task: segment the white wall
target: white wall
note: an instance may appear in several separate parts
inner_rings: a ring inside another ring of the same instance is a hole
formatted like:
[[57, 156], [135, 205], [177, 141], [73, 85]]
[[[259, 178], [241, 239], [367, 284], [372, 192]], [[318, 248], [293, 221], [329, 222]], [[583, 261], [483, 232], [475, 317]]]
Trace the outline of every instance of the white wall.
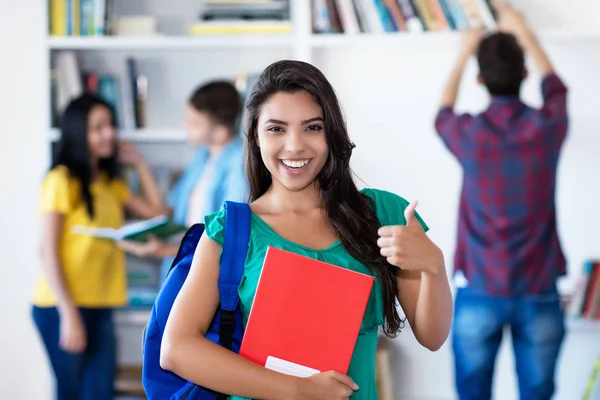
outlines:
[[39, 267], [38, 248], [39, 221], [37, 217], [38, 207], [37, 201], [40, 178], [47, 161], [46, 144], [44, 138], [44, 113], [47, 103], [43, 95], [46, 82], [44, 78], [46, 61], [44, 57], [42, 42], [46, 24], [43, 8], [45, 1], [35, 0], [0, 0], [0, 50], [2, 55], [0, 65], [0, 114], [3, 141], [0, 159], [0, 185], [2, 192], [0, 199], [0, 252], [2, 259], [0, 286], [0, 372], [0, 399], [24, 398], [49, 400], [50, 381], [46, 360], [30, 317], [30, 301], [34, 279]]

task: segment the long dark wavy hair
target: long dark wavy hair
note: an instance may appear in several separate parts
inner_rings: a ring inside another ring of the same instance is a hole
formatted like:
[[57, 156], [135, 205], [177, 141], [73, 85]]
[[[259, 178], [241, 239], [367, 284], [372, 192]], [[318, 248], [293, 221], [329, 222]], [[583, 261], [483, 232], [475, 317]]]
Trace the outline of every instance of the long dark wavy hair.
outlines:
[[345, 248], [353, 257], [371, 269], [382, 285], [383, 293], [385, 322], [384, 331], [386, 335], [392, 337], [396, 335], [402, 327], [403, 322], [399, 317], [396, 307], [397, 284], [395, 272], [396, 268], [390, 265], [381, 254], [377, 243], [380, 224], [376, 216], [374, 200], [359, 191], [353, 180], [350, 162], [352, 151], [355, 146], [350, 140], [337, 96], [332, 86], [320, 70], [310, 64], [299, 61], [284, 60], [273, 63], [264, 70], [255, 85], [248, 99], [245, 123], [246, 145], [246, 172], [250, 189], [250, 201], [254, 201], [263, 195], [271, 185], [272, 177], [262, 160], [257, 141], [257, 124], [262, 105], [275, 93], [306, 91], [320, 105], [323, 111], [325, 135], [329, 151], [327, 161], [317, 177], [327, 217]]
[[[91, 156], [87, 141], [88, 123], [88, 117], [93, 108], [99, 106], [106, 107], [110, 112], [113, 126], [115, 122], [114, 110], [111, 105], [100, 98], [90, 93], [85, 93], [70, 102], [65, 109], [60, 122], [61, 137], [56, 144], [51, 168], [64, 165], [68, 170], [71, 176], [79, 180], [81, 188], [81, 199], [85, 202], [87, 211], [90, 218], [94, 218], [94, 207], [90, 189], [92, 178], [92, 171]], [[98, 172], [104, 172], [110, 180], [120, 175], [120, 167], [117, 157], [116, 141], [112, 157], [99, 160]]]

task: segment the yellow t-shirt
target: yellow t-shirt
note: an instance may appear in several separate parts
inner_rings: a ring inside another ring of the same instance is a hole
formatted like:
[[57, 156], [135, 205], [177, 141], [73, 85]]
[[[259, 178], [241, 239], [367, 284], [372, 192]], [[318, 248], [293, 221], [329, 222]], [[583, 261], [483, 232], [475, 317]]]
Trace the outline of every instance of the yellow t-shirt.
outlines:
[[[119, 307], [125, 305], [127, 300], [125, 261], [125, 255], [112, 240], [96, 238], [72, 232], [73, 226], [78, 225], [92, 227], [118, 228], [122, 226], [124, 219], [123, 205], [130, 196], [130, 191], [124, 182], [119, 179], [110, 180], [105, 177], [99, 179], [91, 184], [90, 189], [94, 207], [94, 218], [90, 219], [80, 191], [80, 182], [75, 178], [71, 177], [67, 168], [62, 165], [50, 171], [43, 182], [41, 208], [42, 214], [51, 213], [59, 213], [64, 215], [64, 225], [59, 247], [61, 265], [68, 289], [76, 305], [82, 307]], [[38, 279], [35, 289], [33, 302], [36, 306], [43, 307], [55, 306], [55, 298], [43, 272]]]

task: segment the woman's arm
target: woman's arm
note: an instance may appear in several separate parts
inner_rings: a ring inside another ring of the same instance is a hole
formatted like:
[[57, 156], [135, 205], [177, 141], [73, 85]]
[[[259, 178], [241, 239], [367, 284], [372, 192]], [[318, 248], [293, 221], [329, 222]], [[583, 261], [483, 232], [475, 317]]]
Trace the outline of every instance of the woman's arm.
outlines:
[[142, 218], [151, 218], [163, 214], [170, 214], [170, 209], [164, 205], [163, 197], [157, 184], [150, 167], [136, 149], [131, 143], [122, 143], [119, 148], [119, 160], [125, 164], [132, 165], [135, 169], [140, 181], [143, 197], [132, 195], [127, 200], [125, 204], [125, 209]]
[[60, 315], [60, 345], [66, 351], [75, 353], [83, 351], [86, 346], [86, 334], [84, 325], [76, 305], [74, 303], [66, 283], [59, 254], [59, 249], [64, 223], [64, 215], [60, 213], [46, 213], [43, 218], [42, 231], [42, 239], [41, 252], [43, 263], [43, 268], [44, 274], [55, 298], [57, 308]]
[[450, 288], [443, 264], [440, 268], [431, 263], [431, 271], [427, 272], [399, 270], [397, 274], [398, 292], [397, 296], [418, 342], [425, 347], [432, 351], [437, 351], [443, 344], [448, 336], [453, 314], [453, 303]]
[[161, 348], [161, 367], [200, 385], [226, 394], [252, 398], [271, 399], [347, 399], [353, 391], [349, 387], [353, 385], [351, 379], [341, 374], [330, 372], [304, 379], [288, 376], [264, 368], [208, 340], [205, 336], [219, 304], [219, 296], [218, 287], [220, 247], [204, 234], [197, 248], [189, 275], [175, 301], [167, 322]]
[[454, 108], [457, 99], [461, 81], [467, 64], [471, 56], [475, 53], [484, 33], [483, 29], [477, 28], [462, 33], [463, 37], [462, 38], [461, 46], [458, 58], [448, 78], [444, 89], [442, 93], [442, 98], [440, 104], [440, 108]]
[[389, 263], [399, 268], [396, 273], [398, 288], [397, 296], [401, 306], [407, 317], [417, 340], [425, 347], [433, 351], [438, 350], [448, 337], [453, 314], [453, 301], [449, 283], [446, 275], [443, 256], [442, 252], [428, 237], [415, 215], [416, 202], [405, 209], [406, 226], [389, 226], [380, 228], [380, 238], [378, 243], [381, 248], [381, 254], [387, 257]]

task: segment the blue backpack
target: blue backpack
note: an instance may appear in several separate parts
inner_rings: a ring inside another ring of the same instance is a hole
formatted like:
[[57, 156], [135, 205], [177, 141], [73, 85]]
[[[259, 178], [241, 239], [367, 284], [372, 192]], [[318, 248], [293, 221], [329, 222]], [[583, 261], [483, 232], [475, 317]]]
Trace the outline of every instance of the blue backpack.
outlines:
[[[149, 400], [225, 400], [228, 396], [200, 386], [160, 367], [160, 348], [165, 326], [173, 304], [189, 272], [196, 247], [204, 231], [203, 224], [196, 224], [189, 229], [182, 240], [178, 253], [154, 304], [149, 321], [144, 331], [142, 383]], [[250, 209], [247, 204], [230, 202], [225, 202], [225, 215], [224, 243], [221, 258], [218, 284], [220, 296], [220, 303], [206, 336], [209, 340], [238, 353], [243, 335], [242, 315], [239, 306], [238, 289], [244, 269], [244, 265], [247, 252], [250, 232]]]

